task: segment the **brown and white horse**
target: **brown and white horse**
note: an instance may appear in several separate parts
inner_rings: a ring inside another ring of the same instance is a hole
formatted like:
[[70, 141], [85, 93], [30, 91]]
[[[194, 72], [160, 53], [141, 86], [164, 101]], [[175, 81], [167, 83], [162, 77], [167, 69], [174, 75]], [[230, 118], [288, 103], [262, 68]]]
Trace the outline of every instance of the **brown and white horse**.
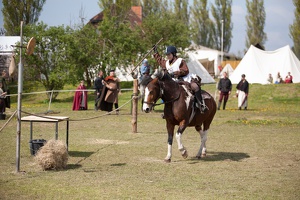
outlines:
[[166, 158], [164, 160], [167, 162], [171, 162], [172, 152], [172, 146], [175, 126], [178, 125], [176, 136], [179, 151], [184, 158], [189, 157], [186, 149], [182, 143], [182, 135], [186, 128], [187, 127], [194, 127], [199, 132], [201, 140], [200, 148], [196, 156], [199, 160], [202, 156], [206, 156], [206, 148], [207, 134], [216, 112], [216, 103], [213, 97], [208, 93], [202, 90], [202, 95], [208, 110], [202, 114], [199, 109], [195, 109], [194, 97], [186, 85], [177, 83], [164, 70], [160, 70], [152, 76], [153, 79], [145, 86], [143, 106], [143, 111], [147, 113], [151, 112], [153, 108], [156, 104], [157, 100], [161, 98], [165, 104], [164, 109], [164, 117], [166, 121], [166, 125], [168, 134], [168, 150]]

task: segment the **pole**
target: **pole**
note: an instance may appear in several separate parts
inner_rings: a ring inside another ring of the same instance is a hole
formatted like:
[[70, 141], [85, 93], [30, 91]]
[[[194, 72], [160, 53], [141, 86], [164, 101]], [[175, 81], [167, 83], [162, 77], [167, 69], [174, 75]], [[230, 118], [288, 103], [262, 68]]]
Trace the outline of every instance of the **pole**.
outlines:
[[[23, 77], [22, 72], [23, 74], [22, 59], [22, 49], [20, 46], [20, 59], [18, 71], [18, 99], [17, 114], [18, 122], [17, 127], [16, 150], [16, 172], [19, 172], [20, 170], [20, 150], [21, 132], [21, 102], [23, 86]], [[23, 41], [23, 35], [22, 31], [23, 25], [23, 21], [21, 21], [20, 30], [20, 43], [22, 47]]]
[[223, 59], [223, 39], [224, 25], [224, 20], [221, 20], [221, 65], [222, 67]]
[[155, 46], [156, 46], [164, 39], [162, 38], [146, 53], [146, 54], [138, 63], [131, 71], [130, 73], [131, 75], [134, 71], [146, 57], [151, 53]]
[[139, 80], [135, 79], [133, 81], [133, 96], [132, 103], [133, 101], [132, 112], [132, 131], [133, 133], [137, 133], [137, 119], [138, 97], [138, 81]]

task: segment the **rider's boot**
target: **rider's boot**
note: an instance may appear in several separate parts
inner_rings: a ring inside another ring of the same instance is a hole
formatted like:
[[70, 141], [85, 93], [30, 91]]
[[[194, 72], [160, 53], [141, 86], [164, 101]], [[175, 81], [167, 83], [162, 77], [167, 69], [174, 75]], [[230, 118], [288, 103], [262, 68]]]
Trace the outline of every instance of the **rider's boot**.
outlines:
[[200, 105], [200, 109], [201, 113], [204, 113], [207, 109], [207, 108], [202, 98], [201, 91], [202, 90], [197, 90], [199, 91], [195, 92], [195, 96], [198, 104]]

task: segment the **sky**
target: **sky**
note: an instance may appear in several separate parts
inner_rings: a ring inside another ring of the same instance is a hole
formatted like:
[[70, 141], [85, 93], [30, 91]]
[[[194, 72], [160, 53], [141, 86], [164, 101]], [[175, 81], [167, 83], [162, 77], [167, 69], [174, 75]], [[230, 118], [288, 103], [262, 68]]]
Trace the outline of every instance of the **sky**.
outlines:
[[[264, 45], [267, 51], [272, 51], [287, 45], [291, 47], [293, 46], [293, 42], [289, 34], [289, 27], [293, 22], [295, 18], [294, 13], [295, 8], [293, 4], [292, 0], [264, 0], [264, 5], [266, 13], [266, 18], [264, 31], [267, 35], [267, 40]], [[101, 11], [98, 5], [98, 0], [46, 0], [46, 1], [38, 21], [42, 21], [49, 26], [70, 25], [79, 24], [82, 20], [86, 23], [94, 16]], [[246, 0], [232, 0], [232, 20], [233, 26], [230, 53], [234, 53], [237, 55], [243, 55], [245, 47], [246, 30], [246, 22], [245, 18], [247, 13], [246, 4]], [[3, 17], [1, 11], [0, 20], [0, 28], [3, 28]], [[2, 10], [3, 5], [1, 0], [0, 10]], [[214, 0], [208, 0], [209, 4], [214, 2]], [[191, 6], [193, 1], [194, 0], [189, 0]]]

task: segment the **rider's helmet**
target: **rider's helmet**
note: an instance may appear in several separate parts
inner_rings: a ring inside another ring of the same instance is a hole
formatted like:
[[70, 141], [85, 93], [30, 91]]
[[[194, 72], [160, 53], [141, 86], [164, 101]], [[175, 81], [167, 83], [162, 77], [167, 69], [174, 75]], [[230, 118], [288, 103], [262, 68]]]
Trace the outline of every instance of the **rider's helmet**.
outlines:
[[171, 54], [176, 55], [177, 51], [176, 47], [172, 46], [168, 46], [166, 49], [165, 54], [168, 54], [173, 53]]

